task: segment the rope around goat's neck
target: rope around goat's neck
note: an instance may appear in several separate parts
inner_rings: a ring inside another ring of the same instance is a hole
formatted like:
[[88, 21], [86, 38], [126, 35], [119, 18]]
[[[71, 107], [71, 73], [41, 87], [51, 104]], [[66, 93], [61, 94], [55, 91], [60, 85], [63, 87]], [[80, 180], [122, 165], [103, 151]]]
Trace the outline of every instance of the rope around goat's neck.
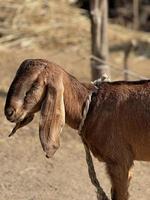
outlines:
[[88, 98], [87, 98], [85, 107], [83, 111], [83, 116], [81, 122], [79, 126], [78, 132], [81, 137], [82, 135], [82, 131], [81, 133], [82, 129], [83, 126], [88, 112], [91, 101], [92, 96], [93, 92], [91, 92], [88, 96]]
[[[94, 167], [93, 160], [91, 155], [90, 150], [86, 142], [85, 143], [84, 135], [82, 133], [82, 128], [84, 124], [89, 108], [90, 105], [93, 92], [91, 92], [88, 97], [86, 103], [83, 113], [83, 117], [79, 126], [79, 135], [81, 136], [82, 142], [83, 142], [86, 156], [86, 161], [87, 163], [89, 176], [92, 184], [96, 187], [97, 191], [97, 200], [109, 200], [109, 199], [103, 190], [103, 189], [100, 185], [99, 181], [98, 181]], [[105, 75], [101, 77], [103, 78], [97, 80], [93, 82], [94, 86], [98, 89], [98, 87], [102, 81], [110, 81], [107, 76], [108, 75]]]
[[83, 138], [84, 137], [80, 137], [82, 138], [82, 143], [83, 141], [86, 157], [86, 161], [87, 163], [89, 176], [92, 184], [95, 186], [97, 191], [96, 190], [97, 196], [97, 200], [109, 200], [109, 199], [105, 193], [102, 187], [101, 187], [99, 182], [97, 178], [94, 166], [92, 157], [90, 151], [90, 150], [88, 146], [85, 142]]

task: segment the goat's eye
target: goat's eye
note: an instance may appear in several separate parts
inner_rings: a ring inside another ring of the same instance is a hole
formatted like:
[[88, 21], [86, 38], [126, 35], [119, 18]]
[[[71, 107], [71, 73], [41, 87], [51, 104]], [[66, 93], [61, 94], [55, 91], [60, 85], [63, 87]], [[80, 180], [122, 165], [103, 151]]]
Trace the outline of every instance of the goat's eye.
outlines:
[[36, 84], [34, 84], [31, 89], [33, 90], [37, 90], [38, 89], [38, 85]]
[[25, 97], [24, 100], [26, 103], [28, 101], [29, 97], [28, 92], [27, 92]]
[[25, 96], [29, 96], [28, 95], [33, 93], [34, 91], [38, 89], [38, 85], [37, 84], [33, 84], [31, 88], [29, 88], [31, 89], [27, 91], [25, 95]]

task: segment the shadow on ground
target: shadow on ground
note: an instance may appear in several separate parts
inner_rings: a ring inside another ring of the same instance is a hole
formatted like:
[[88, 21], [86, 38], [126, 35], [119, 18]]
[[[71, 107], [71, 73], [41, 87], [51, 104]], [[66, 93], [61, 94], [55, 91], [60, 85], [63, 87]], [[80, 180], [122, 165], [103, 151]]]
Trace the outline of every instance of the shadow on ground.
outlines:
[[0, 97], [1, 97], [5, 98], [7, 94], [4, 90], [0, 90]]

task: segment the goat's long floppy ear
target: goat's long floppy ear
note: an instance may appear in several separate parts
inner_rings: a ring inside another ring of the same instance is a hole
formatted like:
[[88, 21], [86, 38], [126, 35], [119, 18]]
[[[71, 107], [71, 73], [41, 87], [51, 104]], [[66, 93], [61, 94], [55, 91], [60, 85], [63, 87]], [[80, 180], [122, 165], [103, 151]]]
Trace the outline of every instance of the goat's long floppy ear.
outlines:
[[41, 114], [39, 132], [40, 140], [44, 151], [46, 152], [46, 157], [52, 157], [60, 145], [60, 134], [65, 123], [65, 112], [63, 95], [64, 91], [63, 85], [64, 84], [56, 82], [58, 83], [54, 86], [53, 86], [50, 84], [47, 85], [46, 93], [45, 98], [43, 101], [43, 103], [41, 109]]

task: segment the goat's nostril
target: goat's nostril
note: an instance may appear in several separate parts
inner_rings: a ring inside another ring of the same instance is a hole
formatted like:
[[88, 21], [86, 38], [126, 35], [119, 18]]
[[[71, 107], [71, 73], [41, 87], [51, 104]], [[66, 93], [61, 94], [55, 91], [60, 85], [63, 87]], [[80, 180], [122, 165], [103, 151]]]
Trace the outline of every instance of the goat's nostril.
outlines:
[[12, 116], [14, 112], [14, 109], [12, 108], [7, 108], [6, 113], [8, 116]]

